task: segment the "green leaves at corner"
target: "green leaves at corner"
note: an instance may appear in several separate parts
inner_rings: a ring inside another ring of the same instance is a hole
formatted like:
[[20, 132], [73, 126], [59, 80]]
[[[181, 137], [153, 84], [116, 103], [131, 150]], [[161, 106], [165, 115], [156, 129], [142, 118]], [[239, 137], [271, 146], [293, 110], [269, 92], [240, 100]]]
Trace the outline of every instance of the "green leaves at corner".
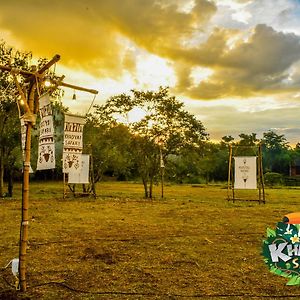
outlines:
[[267, 237], [276, 237], [276, 233], [275, 230], [269, 228], [268, 227], [266, 231], [267, 233]]
[[292, 276], [290, 280], [288, 281], [286, 285], [292, 286], [293, 285], [300, 285], [300, 276]]

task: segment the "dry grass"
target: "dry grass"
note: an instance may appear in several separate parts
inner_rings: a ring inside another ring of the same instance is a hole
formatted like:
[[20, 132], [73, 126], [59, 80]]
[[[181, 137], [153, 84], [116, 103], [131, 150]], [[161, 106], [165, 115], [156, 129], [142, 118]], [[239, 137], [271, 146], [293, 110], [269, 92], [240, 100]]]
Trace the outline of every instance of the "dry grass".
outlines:
[[[164, 199], [157, 198], [151, 201], [142, 198], [143, 190], [141, 185], [130, 183], [100, 183], [97, 188], [98, 198], [62, 198], [62, 184], [54, 183], [32, 183], [31, 188], [30, 211], [31, 222], [29, 231], [30, 241], [27, 257], [27, 269], [28, 291], [24, 294], [16, 293], [11, 286], [14, 281], [9, 269], [2, 269], [0, 279], [0, 299], [194, 299], [232, 299], [291, 298], [295, 299], [300, 298], [299, 288], [285, 285], [286, 279], [271, 274], [263, 262], [261, 247], [266, 228], [275, 226], [287, 212], [299, 211], [299, 189], [277, 189], [267, 190], [267, 205], [245, 202], [228, 203], [225, 199], [227, 190], [221, 186], [166, 186]], [[18, 256], [18, 245], [20, 214], [20, 191], [16, 190], [16, 200], [0, 199], [0, 216], [2, 223], [0, 251], [0, 265], [4, 266], [13, 258]], [[154, 194], [159, 195], [161, 187], [157, 186]]]

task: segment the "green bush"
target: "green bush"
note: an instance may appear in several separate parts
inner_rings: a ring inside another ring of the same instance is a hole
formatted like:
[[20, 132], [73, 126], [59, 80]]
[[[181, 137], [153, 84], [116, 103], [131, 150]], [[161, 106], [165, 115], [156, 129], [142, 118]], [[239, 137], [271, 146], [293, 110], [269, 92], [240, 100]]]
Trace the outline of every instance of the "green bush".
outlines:
[[269, 172], [264, 175], [265, 183], [265, 184], [269, 186], [282, 185], [284, 180], [283, 179], [283, 175], [279, 173], [271, 172]]

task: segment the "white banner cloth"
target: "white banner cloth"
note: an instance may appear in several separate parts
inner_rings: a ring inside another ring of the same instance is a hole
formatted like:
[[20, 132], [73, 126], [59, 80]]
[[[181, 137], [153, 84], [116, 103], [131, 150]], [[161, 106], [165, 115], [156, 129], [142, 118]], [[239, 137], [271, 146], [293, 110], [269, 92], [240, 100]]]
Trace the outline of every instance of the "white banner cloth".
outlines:
[[74, 170], [70, 171], [69, 170], [68, 179], [68, 183], [73, 184], [88, 184], [89, 182], [89, 155], [87, 154], [81, 154], [81, 167], [79, 170], [75, 171]]
[[[21, 128], [21, 143], [22, 157], [23, 163], [25, 160], [25, 153], [26, 137], [26, 127], [23, 117], [20, 118]], [[29, 173], [34, 173], [30, 163], [30, 168]]]
[[257, 187], [257, 170], [256, 172], [257, 166], [257, 157], [255, 156], [245, 156], [241, 157], [234, 157], [235, 163], [234, 189], [256, 189]]
[[39, 100], [39, 110], [41, 119], [40, 126], [39, 144], [38, 153], [37, 170], [55, 169], [55, 152], [54, 135], [53, 116], [52, 109], [49, 97], [49, 94], [44, 94]]
[[81, 157], [83, 145], [83, 128], [85, 123], [85, 119], [84, 117], [65, 114], [64, 133], [63, 161], [63, 173], [67, 173], [80, 170], [81, 166]]

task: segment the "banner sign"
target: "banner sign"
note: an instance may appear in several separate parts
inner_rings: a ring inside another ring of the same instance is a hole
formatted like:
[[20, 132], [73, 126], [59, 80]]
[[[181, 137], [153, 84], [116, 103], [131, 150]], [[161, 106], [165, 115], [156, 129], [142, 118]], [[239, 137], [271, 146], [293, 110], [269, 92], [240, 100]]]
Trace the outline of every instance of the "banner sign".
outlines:
[[[23, 118], [23, 117], [20, 118], [21, 128], [21, 143], [22, 157], [23, 163], [25, 160], [25, 153], [26, 137], [26, 127], [25, 122]], [[32, 168], [30, 164], [30, 168], [29, 173], [34, 173]]]
[[87, 154], [81, 154], [81, 167], [77, 170], [70, 170], [68, 176], [68, 183], [73, 184], [88, 184], [89, 182], [89, 155]]
[[85, 122], [85, 118], [83, 117], [65, 114], [64, 133], [63, 159], [63, 172], [68, 173], [71, 171], [78, 171], [81, 167], [81, 157], [83, 145], [83, 129]]
[[38, 153], [37, 170], [55, 169], [55, 152], [54, 135], [53, 116], [52, 109], [49, 97], [49, 94], [44, 94], [39, 100], [39, 110], [41, 119], [40, 126], [39, 144]]
[[257, 187], [257, 162], [256, 164], [257, 157], [255, 156], [245, 156], [241, 157], [234, 157], [235, 163], [235, 169], [234, 188], [237, 189], [256, 189]]
[[22, 156], [24, 162], [25, 159], [25, 152], [26, 136], [26, 126], [23, 118], [24, 117], [20, 118], [21, 128], [21, 142]]
[[270, 272], [277, 275], [285, 277], [288, 279], [287, 285], [300, 285], [300, 213], [292, 213], [285, 216], [282, 222], [279, 222], [275, 230], [267, 228], [267, 239], [263, 241], [263, 249], [262, 253], [264, 257], [265, 262], [269, 268]]

